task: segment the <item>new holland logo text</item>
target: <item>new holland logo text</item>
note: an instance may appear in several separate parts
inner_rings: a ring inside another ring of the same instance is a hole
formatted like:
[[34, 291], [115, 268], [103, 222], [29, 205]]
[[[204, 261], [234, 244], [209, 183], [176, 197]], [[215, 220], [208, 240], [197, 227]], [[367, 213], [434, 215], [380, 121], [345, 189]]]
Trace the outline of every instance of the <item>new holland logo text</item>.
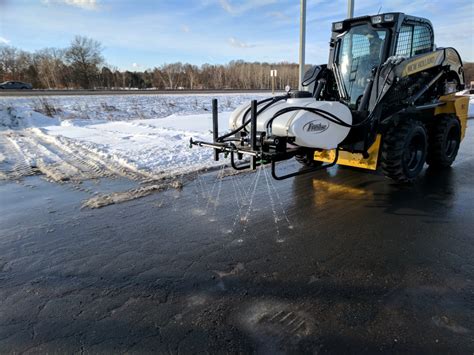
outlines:
[[329, 123], [316, 120], [314, 120], [312, 121], [307, 123], [303, 126], [303, 130], [309, 133], [321, 133], [325, 131], [329, 128]]

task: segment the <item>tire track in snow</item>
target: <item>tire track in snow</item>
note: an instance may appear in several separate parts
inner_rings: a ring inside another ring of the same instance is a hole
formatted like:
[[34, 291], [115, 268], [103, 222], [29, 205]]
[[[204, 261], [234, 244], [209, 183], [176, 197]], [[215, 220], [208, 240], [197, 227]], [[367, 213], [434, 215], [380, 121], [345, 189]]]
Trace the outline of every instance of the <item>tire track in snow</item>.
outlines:
[[140, 170], [124, 160], [110, 155], [104, 155], [99, 152], [97, 147], [84, 145], [72, 139], [61, 136], [53, 136], [45, 133], [40, 129], [36, 128], [31, 130], [39, 139], [48, 144], [53, 145], [63, 152], [66, 158], [75, 161], [84, 166], [88, 166], [92, 170], [105, 176], [121, 176], [133, 180], [141, 181], [146, 180], [154, 180], [159, 178], [153, 174]]
[[24, 131], [23, 134], [18, 134], [14, 139], [23, 152], [32, 162], [31, 164], [36, 166], [38, 170], [51, 180], [56, 181], [80, 180], [85, 178], [85, 172], [73, 165], [69, 161], [65, 161], [61, 152], [43, 143], [37, 139], [27, 131]]
[[53, 151], [59, 155], [63, 161], [77, 169], [78, 173], [77, 175], [72, 175], [70, 179], [73, 180], [82, 180], [106, 177], [112, 176], [113, 174], [101, 164], [98, 164], [90, 155], [86, 156], [83, 154], [78, 154], [78, 151], [72, 149], [66, 145], [58, 144], [54, 138], [50, 140], [50, 137], [38, 130], [32, 130], [32, 137], [37, 140], [37, 142], [51, 151]]
[[24, 176], [34, 175], [36, 173], [18, 146], [13, 140], [9, 137], [10, 133], [2, 132], [0, 135], [0, 180], [19, 179]]
[[125, 161], [118, 161], [115, 157], [101, 156], [100, 152], [94, 151], [94, 147], [87, 147], [71, 139], [60, 136], [51, 136], [45, 133], [40, 128], [22, 130], [21, 132], [9, 131], [0, 133], [0, 179], [17, 179], [40, 172], [50, 179], [57, 182], [72, 181], [80, 181], [108, 177], [123, 177], [137, 181], [149, 181], [159, 178], [150, 173], [141, 171]]

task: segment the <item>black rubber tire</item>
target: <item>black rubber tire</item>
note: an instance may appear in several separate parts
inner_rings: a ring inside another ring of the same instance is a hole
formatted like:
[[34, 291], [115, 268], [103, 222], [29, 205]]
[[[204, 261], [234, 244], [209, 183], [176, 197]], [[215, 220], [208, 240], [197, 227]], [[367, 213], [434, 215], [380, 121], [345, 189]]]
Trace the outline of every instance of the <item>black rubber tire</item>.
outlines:
[[452, 114], [447, 114], [437, 118], [437, 122], [431, 128], [429, 136], [429, 147], [426, 162], [433, 168], [446, 168], [451, 166], [455, 160], [458, 152], [461, 140], [461, 125], [458, 118]]
[[407, 120], [389, 128], [383, 138], [381, 161], [381, 171], [388, 177], [400, 183], [410, 183], [416, 180], [424, 166], [426, 159], [428, 147], [428, 141], [426, 129], [421, 122], [413, 120]]
[[320, 166], [324, 163], [323, 162], [317, 161], [314, 160], [314, 150], [307, 150], [301, 154], [295, 155], [295, 157], [296, 161], [305, 166], [310, 167], [315, 167]]

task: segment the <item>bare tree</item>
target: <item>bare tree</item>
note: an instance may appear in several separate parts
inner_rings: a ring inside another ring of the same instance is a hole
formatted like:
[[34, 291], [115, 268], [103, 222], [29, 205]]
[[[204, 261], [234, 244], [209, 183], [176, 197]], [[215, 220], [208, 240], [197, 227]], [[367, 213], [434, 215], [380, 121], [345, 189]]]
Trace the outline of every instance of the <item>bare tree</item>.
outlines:
[[197, 66], [189, 64], [185, 64], [184, 67], [184, 71], [185, 77], [187, 81], [186, 87], [192, 90], [193, 90], [195, 85], [196, 85], [199, 71], [199, 69]]
[[183, 71], [183, 66], [181, 62], [176, 62], [178, 63], [166, 64], [162, 65], [160, 69], [161, 73], [162, 80], [164, 81], [165, 88], [172, 89], [177, 89], [180, 85], [180, 80], [182, 79]]
[[43, 87], [48, 88], [59, 88], [64, 86], [64, 75], [65, 70], [64, 57], [64, 50], [60, 50], [55, 48], [46, 48], [41, 50], [34, 53], [34, 64], [36, 68], [38, 75], [40, 81]]
[[29, 79], [30, 67], [32, 64], [32, 55], [29, 53], [10, 46], [0, 46], [0, 71], [2, 74], [2, 81], [5, 80], [15, 79], [18, 80], [25, 80]]
[[108, 67], [104, 66], [101, 71], [100, 78], [101, 76], [101, 86], [104, 88], [110, 89], [111, 88], [114, 86], [114, 75], [110, 69]]
[[9, 46], [2, 46], [0, 49], [0, 66], [5, 77], [4, 80], [7, 79], [15, 78], [17, 68], [16, 63], [17, 54], [18, 50], [16, 48]]
[[99, 75], [99, 67], [103, 62], [104, 60], [102, 56], [102, 46], [99, 42], [87, 37], [76, 36], [71, 43], [70, 47], [66, 50], [65, 57], [67, 62], [70, 66], [76, 82], [83, 88], [92, 88]]

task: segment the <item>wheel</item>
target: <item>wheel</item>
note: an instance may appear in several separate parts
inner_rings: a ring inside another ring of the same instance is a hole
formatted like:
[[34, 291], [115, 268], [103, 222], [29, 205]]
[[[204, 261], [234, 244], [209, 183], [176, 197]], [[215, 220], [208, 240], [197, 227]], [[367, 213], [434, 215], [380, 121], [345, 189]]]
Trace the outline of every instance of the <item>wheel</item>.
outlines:
[[432, 127], [429, 136], [429, 147], [427, 157], [427, 162], [431, 167], [444, 168], [451, 166], [455, 160], [459, 149], [461, 138], [461, 126], [457, 117], [451, 113], [447, 115], [443, 115], [438, 119], [436, 124]]
[[323, 162], [317, 161], [314, 160], [314, 150], [307, 150], [302, 152], [302, 154], [299, 154], [295, 155], [295, 159], [301, 164], [308, 167], [315, 167], [319, 166], [323, 164]]
[[390, 127], [384, 136], [382, 147], [381, 168], [384, 174], [388, 177], [393, 179], [398, 182], [405, 183], [410, 183], [416, 180], [424, 165], [427, 153], [427, 135], [425, 127], [419, 121], [409, 120], [397, 125]]

